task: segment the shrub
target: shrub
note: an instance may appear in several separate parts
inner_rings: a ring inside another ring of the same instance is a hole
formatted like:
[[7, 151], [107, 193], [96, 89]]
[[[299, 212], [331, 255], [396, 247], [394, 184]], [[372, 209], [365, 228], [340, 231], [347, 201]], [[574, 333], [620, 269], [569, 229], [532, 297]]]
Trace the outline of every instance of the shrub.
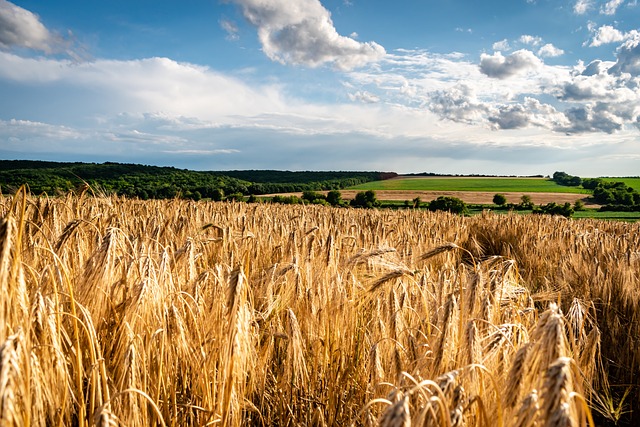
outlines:
[[493, 198], [493, 203], [499, 206], [503, 206], [506, 204], [507, 200], [505, 195], [501, 194], [495, 194]]
[[339, 190], [332, 190], [327, 193], [326, 200], [330, 205], [335, 206], [339, 206], [343, 204], [342, 196]]
[[376, 198], [376, 193], [372, 190], [367, 190], [369, 191], [361, 192], [357, 193], [354, 199], [350, 203], [351, 207], [372, 208], [379, 207], [381, 203]]
[[454, 197], [446, 196], [441, 196], [434, 200], [429, 203], [428, 208], [431, 211], [447, 211], [452, 213], [461, 214], [468, 214], [468, 209], [464, 201], [460, 199]]

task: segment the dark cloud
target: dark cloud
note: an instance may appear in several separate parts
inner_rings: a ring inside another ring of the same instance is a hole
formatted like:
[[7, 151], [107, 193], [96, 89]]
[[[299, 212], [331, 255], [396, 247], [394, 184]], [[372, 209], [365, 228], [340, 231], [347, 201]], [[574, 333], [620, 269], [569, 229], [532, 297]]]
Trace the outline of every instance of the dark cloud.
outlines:
[[640, 35], [636, 35], [636, 36], [625, 41], [617, 50], [617, 62], [609, 69], [609, 73], [618, 75], [622, 73], [627, 73], [633, 76], [640, 76]]

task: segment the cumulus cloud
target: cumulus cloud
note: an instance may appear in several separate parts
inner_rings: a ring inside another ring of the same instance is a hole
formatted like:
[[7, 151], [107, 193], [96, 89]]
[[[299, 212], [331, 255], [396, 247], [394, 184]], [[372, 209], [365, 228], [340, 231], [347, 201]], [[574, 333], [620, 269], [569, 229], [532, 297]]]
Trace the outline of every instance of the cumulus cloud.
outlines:
[[556, 57], [560, 56], [564, 54], [564, 50], [561, 49], [556, 47], [552, 44], [548, 43], [544, 45], [538, 50], [538, 55], [542, 57]]
[[591, 132], [603, 132], [611, 134], [622, 129], [624, 123], [622, 118], [612, 113], [606, 104], [598, 104], [594, 105], [588, 104], [587, 105], [571, 108], [565, 111], [565, 115], [569, 121], [570, 125], [561, 130], [569, 134]]
[[535, 98], [526, 97], [522, 103], [502, 105], [494, 109], [488, 119], [493, 124], [495, 129], [517, 129], [532, 126], [540, 127], [550, 129], [555, 129], [562, 126], [566, 127], [568, 122], [564, 114], [556, 110], [553, 106], [542, 103]]
[[59, 42], [58, 38], [43, 25], [37, 15], [6, 0], [0, 0], [0, 48], [7, 49], [17, 47], [38, 50], [47, 53], [53, 52]]
[[617, 60], [615, 64], [608, 71], [613, 74], [627, 73], [633, 76], [640, 76], [640, 33], [636, 32], [618, 48], [616, 52]]
[[466, 84], [459, 84], [450, 88], [433, 92], [430, 96], [429, 101], [429, 109], [442, 117], [453, 121], [462, 123], [473, 124], [481, 122], [488, 109], [486, 105], [478, 100], [474, 89], [470, 86]]
[[620, 31], [612, 26], [608, 25], [603, 25], [596, 30], [591, 42], [589, 46], [593, 47], [597, 47], [605, 44], [623, 41], [625, 39], [625, 35]]
[[232, 0], [240, 5], [247, 20], [257, 27], [259, 37], [264, 53], [271, 59], [282, 63], [316, 67], [329, 63], [340, 70], [350, 70], [381, 59], [386, 53], [382, 46], [374, 42], [358, 42], [352, 38], [340, 35], [334, 27], [330, 14], [322, 5], [319, 0], [302, 0], [294, 2], [287, 0]]
[[601, 7], [600, 12], [601, 14], [608, 15], [613, 15], [615, 14], [618, 7], [624, 3], [624, 0], [610, 0], [605, 4]]
[[542, 62], [529, 50], [522, 49], [514, 52], [506, 57], [499, 52], [494, 53], [493, 55], [485, 54], [481, 54], [480, 65], [480, 71], [484, 74], [492, 78], [505, 79], [513, 76], [521, 72], [537, 68], [541, 66]]

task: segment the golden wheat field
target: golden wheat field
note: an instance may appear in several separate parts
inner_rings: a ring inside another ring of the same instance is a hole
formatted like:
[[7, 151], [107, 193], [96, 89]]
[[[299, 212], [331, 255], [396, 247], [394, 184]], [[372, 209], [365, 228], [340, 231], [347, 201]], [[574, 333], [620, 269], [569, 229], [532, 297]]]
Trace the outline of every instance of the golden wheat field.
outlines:
[[545, 216], [497, 216], [490, 214], [467, 218], [431, 212], [339, 209], [329, 207], [182, 201], [141, 201], [80, 195], [46, 199], [21, 194], [0, 199], [0, 424], [10, 426], [206, 426], [580, 426], [638, 422], [640, 367], [640, 227], [636, 224], [568, 220]]

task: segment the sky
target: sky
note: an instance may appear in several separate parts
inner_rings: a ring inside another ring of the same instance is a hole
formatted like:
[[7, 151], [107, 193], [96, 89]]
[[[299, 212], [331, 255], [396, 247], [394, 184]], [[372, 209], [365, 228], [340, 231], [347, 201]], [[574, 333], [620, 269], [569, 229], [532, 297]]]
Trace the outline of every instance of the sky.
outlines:
[[550, 175], [557, 170], [584, 177], [640, 175], [640, 3], [636, 0], [152, 0], [0, 0], [0, 159], [137, 163], [200, 170], [262, 169], [295, 170], [368, 170], [416, 173], [515, 175]]

